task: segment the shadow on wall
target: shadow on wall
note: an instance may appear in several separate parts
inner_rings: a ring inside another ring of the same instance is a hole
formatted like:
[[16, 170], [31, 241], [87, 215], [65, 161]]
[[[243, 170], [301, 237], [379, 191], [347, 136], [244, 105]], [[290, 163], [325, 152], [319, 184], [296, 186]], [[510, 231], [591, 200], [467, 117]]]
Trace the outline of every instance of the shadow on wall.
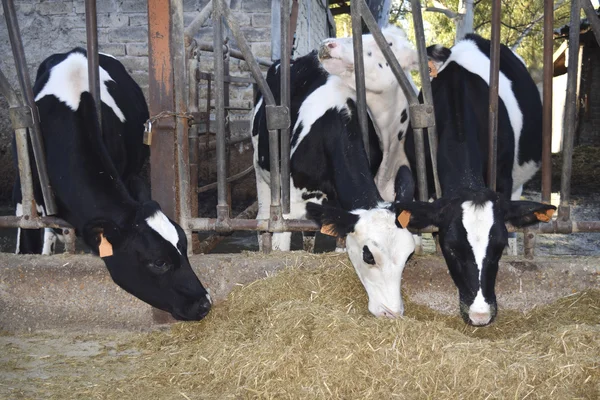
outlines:
[[11, 201], [12, 191], [16, 172], [13, 164], [13, 160], [11, 148], [11, 141], [13, 136], [13, 132], [9, 118], [8, 111], [8, 104], [4, 97], [0, 96], [0, 204], [9, 205]]

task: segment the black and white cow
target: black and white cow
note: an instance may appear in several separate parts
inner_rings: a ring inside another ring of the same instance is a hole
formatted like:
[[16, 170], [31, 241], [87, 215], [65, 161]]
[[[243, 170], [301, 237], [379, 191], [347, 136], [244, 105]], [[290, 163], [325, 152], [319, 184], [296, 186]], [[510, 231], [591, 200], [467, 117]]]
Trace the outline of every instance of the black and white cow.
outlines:
[[[125, 290], [154, 307], [167, 311], [179, 320], [201, 320], [211, 309], [210, 297], [192, 270], [187, 257], [187, 239], [182, 229], [161, 211], [159, 204], [150, 199], [148, 187], [139, 173], [148, 156], [148, 151], [142, 143], [143, 125], [148, 117], [148, 109], [141, 89], [127, 73], [123, 65], [112, 56], [100, 54], [100, 73], [102, 108], [102, 132], [100, 132], [94, 101], [89, 92], [86, 51], [77, 48], [67, 53], [52, 55], [43, 62], [39, 69], [34, 87], [35, 100], [39, 111], [48, 172], [58, 209], [58, 216], [69, 222], [95, 254], [100, 254], [114, 281]], [[40, 233], [32, 230], [21, 230], [19, 243], [21, 252], [41, 250]], [[34, 177], [35, 201], [43, 208], [37, 177]], [[16, 181], [14, 196], [16, 204], [21, 201], [20, 184]]]
[[[437, 161], [443, 197], [433, 202], [396, 203], [397, 213], [407, 221], [409, 227], [419, 229], [432, 224], [439, 228], [440, 245], [451, 275], [459, 291], [460, 313], [465, 322], [475, 325], [486, 325], [493, 321], [497, 313], [495, 283], [499, 261], [507, 244], [506, 221], [518, 227], [549, 220], [555, 210], [554, 206], [528, 201], [518, 201], [523, 184], [538, 170], [541, 157], [541, 123], [542, 109], [539, 93], [523, 62], [509, 48], [502, 46], [500, 60], [500, 80], [499, 91], [497, 193], [486, 187], [488, 148], [490, 42], [472, 33], [450, 49], [434, 46], [427, 49], [438, 73], [432, 82], [436, 122], [439, 143]], [[414, 136], [409, 130], [406, 143], [407, 155], [415, 172]], [[431, 165], [428, 161], [429, 193], [433, 192]]]
[[[408, 164], [404, 151], [405, 134], [409, 125], [408, 101], [376, 42], [371, 34], [363, 35], [363, 55], [365, 74], [366, 98], [369, 113], [379, 140], [383, 154], [381, 162], [375, 176], [375, 181], [381, 195], [385, 201], [393, 201], [395, 197], [394, 181], [399, 167]], [[319, 57], [323, 66], [330, 74], [338, 76], [355, 92], [355, 76], [353, 44], [352, 38], [325, 39], [321, 44], [319, 50]], [[405, 32], [396, 26], [391, 25], [381, 30], [400, 65], [407, 73], [418, 66], [418, 54], [407, 38]], [[409, 74], [406, 75], [416, 91], [414, 84]]]
[[[374, 174], [369, 165], [358, 123], [353, 91], [339, 77], [328, 74], [319, 63], [316, 51], [293, 61], [291, 68], [291, 110], [292, 122], [291, 157], [291, 212], [284, 217], [298, 219], [307, 216], [322, 224], [325, 231], [333, 235], [347, 236], [346, 246], [352, 263], [368, 294], [370, 312], [377, 316], [395, 317], [404, 313], [400, 291], [401, 277], [406, 261], [414, 250], [414, 242], [409, 231], [396, 226], [394, 213], [390, 203], [383, 203], [374, 182]], [[258, 219], [268, 218], [270, 199], [270, 170], [267, 126], [263, 97], [258, 95], [252, 125], [253, 143], [259, 207]], [[268, 70], [267, 80], [277, 100], [279, 99], [279, 76], [278, 63]], [[290, 250], [290, 233], [273, 234], [273, 248], [279, 250]], [[371, 146], [375, 152], [378, 142], [375, 137]]]

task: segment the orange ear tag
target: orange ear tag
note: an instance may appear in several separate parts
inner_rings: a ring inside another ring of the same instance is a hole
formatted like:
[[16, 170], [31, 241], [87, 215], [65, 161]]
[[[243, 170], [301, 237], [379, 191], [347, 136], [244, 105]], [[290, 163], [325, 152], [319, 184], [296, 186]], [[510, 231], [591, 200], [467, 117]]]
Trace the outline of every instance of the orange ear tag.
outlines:
[[337, 237], [337, 235], [335, 232], [335, 227], [333, 224], [330, 224], [326, 225], [322, 225], [320, 232], [323, 234], [335, 237]]
[[551, 219], [553, 215], [555, 210], [551, 209], [550, 209], [543, 212], [534, 212], [535, 215], [538, 220], [542, 222], [549, 222]]
[[99, 254], [101, 258], [107, 257], [113, 255], [113, 248], [111, 243], [107, 240], [103, 234], [100, 234], [101, 241], [99, 247]]
[[437, 77], [438, 73], [438, 72], [437, 68], [433, 62], [433, 61], [429, 60], [428, 63], [430, 77], [434, 78]]
[[405, 210], [401, 212], [397, 219], [400, 224], [402, 227], [403, 228], [407, 228], [408, 225], [410, 220], [411, 212]]

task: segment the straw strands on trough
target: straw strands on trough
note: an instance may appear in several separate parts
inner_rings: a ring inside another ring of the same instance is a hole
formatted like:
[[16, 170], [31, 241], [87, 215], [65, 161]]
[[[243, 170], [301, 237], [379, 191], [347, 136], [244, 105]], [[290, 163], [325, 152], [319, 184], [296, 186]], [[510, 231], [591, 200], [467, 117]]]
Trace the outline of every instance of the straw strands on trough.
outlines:
[[[62, 392], [54, 398], [133, 399], [235, 399], [241, 398], [292, 399], [336, 398], [343, 399], [484, 399], [488, 398], [533, 399], [600, 398], [600, 291], [592, 290], [574, 294], [549, 305], [535, 308], [526, 314], [502, 309], [496, 322], [487, 328], [467, 327], [457, 315], [447, 316], [407, 300], [405, 317], [397, 320], [377, 319], [368, 314], [365, 293], [346, 257], [324, 256], [320, 269], [290, 267], [276, 275], [236, 289], [201, 322], [176, 324], [169, 330], [137, 335], [128, 343], [120, 346], [120, 351], [135, 349], [139, 352], [108, 361], [100, 358], [89, 360], [85, 368], [96, 368], [99, 380], [95, 382], [74, 378], [45, 382]], [[102, 371], [118, 368], [122, 373], [107, 379], [101, 379]]]

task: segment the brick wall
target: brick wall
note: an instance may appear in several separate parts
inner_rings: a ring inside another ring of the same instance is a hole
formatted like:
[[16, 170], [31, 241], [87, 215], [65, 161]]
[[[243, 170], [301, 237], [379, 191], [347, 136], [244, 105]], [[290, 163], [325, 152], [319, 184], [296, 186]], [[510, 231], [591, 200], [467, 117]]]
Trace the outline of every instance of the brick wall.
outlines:
[[[15, 0], [16, 7], [31, 78], [35, 78], [35, 71], [40, 62], [52, 53], [65, 52], [76, 46], [85, 47], [85, 5], [83, 0], [66, 1], [40, 0]], [[98, 38], [100, 51], [114, 55], [122, 62], [147, 95], [148, 79], [147, 2], [136, 0], [103, 0], [97, 2], [98, 24]], [[270, 58], [271, 18], [271, 0], [231, 0], [231, 8], [256, 57]], [[325, 0], [300, 1], [298, 24], [298, 51], [294, 54], [305, 54], [326, 36], [326, 19]], [[2, 173], [0, 179], [0, 200], [5, 200], [10, 196], [14, 174], [10, 149], [11, 132], [6, 103], [0, 94], [0, 169]], [[0, 57], [0, 67], [15, 87], [17, 81], [3, 11], [0, 7]], [[252, 102], [252, 88], [247, 85], [233, 85], [231, 92], [231, 105], [237, 107], [249, 107]], [[208, 0], [184, 0], [184, 22], [186, 27], [205, 5]], [[196, 34], [197, 41], [212, 43], [211, 21]], [[200, 63], [202, 71], [213, 72], [212, 53], [201, 53]], [[248, 69], [244, 62], [232, 60], [231, 75], [248, 75]], [[206, 96], [206, 84], [200, 86], [200, 95], [203, 100]], [[202, 99], [201, 108], [207, 106]]]

